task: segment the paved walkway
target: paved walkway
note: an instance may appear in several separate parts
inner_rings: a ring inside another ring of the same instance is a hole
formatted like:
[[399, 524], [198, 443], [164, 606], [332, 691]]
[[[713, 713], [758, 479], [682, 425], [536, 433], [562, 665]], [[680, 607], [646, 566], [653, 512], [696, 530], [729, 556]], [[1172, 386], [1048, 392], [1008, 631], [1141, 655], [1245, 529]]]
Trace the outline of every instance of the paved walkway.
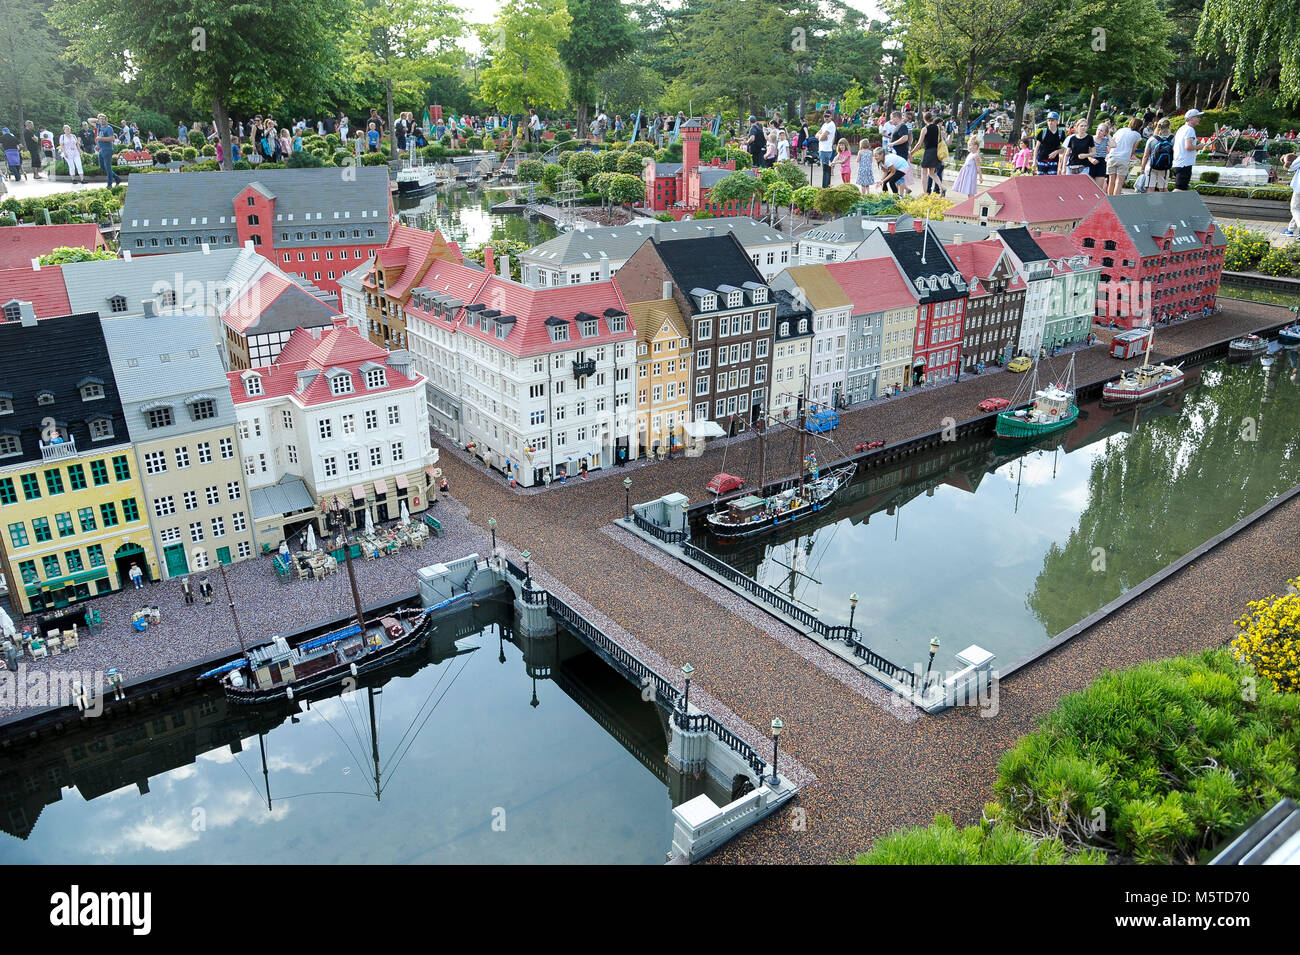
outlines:
[[[1022, 670], [1001, 687], [998, 716], [983, 719], [975, 709], [958, 709], [938, 717], [903, 721], [892, 706], [845, 684], [837, 673], [776, 633], [772, 622], [733, 612], [656, 561], [639, 559], [628, 535], [607, 527], [625, 506], [621, 481], [581, 480], [540, 494], [511, 494], [485, 473], [484, 467], [450, 454], [441, 459], [453, 489], [479, 527], [496, 517], [498, 537], [515, 548], [532, 550], [533, 560], [676, 668], [689, 661], [696, 669], [693, 686], [711, 694], [744, 721], [762, 729], [778, 714], [787, 726], [781, 742], [818, 781], [798, 796], [808, 824], [796, 829], [785, 812], [744, 834], [713, 857], [724, 862], [831, 862], [867, 848], [875, 837], [902, 826], [927, 823], [940, 810], [971, 821], [990, 797], [997, 759], [1063, 694], [1080, 689], [1102, 670], [1222, 644], [1234, 634], [1233, 620], [1246, 601], [1280, 588], [1300, 564], [1300, 499], [1291, 503], [1093, 630]], [[956, 385], [846, 414], [837, 439], [843, 447], [868, 435], [893, 440], [938, 426], [945, 414], [960, 417], [982, 397], [984, 381], [965, 379]], [[703, 457], [612, 471], [632, 475], [634, 502], [682, 488], [699, 498], [708, 476], [720, 469], [723, 451], [711, 448]], [[1161, 351], [1184, 351], [1279, 319], [1277, 307], [1230, 304], [1224, 315], [1162, 331]], [[1119, 366], [1097, 347], [1080, 360], [1082, 381]], [[768, 454], [773, 468], [782, 456]]]

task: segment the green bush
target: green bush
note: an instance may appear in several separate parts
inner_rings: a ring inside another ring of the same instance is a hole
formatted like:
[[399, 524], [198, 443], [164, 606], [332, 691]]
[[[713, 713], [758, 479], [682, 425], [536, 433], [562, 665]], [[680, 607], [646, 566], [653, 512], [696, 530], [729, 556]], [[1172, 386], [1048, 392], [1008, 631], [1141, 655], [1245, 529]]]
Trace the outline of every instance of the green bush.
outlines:
[[749, 153], [740, 149], [728, 148], [723, 151], [721, 158], [725, 161], [729, 160], [734, 162], [736, 171], [752, 168], [753, 160]]
[[[194, 162], [182, 167], [181, 172], [192, 172], [215, 171], [221, 168], [215, 159], [210, 159], [197, 162]], [[241, 168], [240, 164], [242, 161], [234, 163], [234, 168]], [[244, 168], [252, 168], [245, 161]]]
[[1300, 277], [1300, 243], [1292, 242], [1283, 246], [1272, 248], [1260, 259], [1258, 266], [1258, 271], [1266, 275], [1278, 277]]
[[1209, 184], [1214, 184], [1218, 182], [1221, 174], [1217, 171], [1211, 170], [1207, 170], [1201, 174], [1200, 179], [1201, 182]]
[[419, 151], [426, 161], [436, 161], [446, 158], [447, 152], [444, 146], [437, 144], [428, 144]]
[[554, 141], [559, 144], [567, 143], [573, 139], [572, 132], [567, 129], [561, 129], [555, 132]]
[[545, 164], [541, 176], [541, 183], [549, 190], [553, 192], [555, 190], [564, 174], [564, 168], [558, 164]]
[[627, 146], [627, 152], [630, 154], [634, 153], [642, 157], [653, 157], [655, 150], [653, 143], [645, 141], [639, 141], [631, 143]]
[[601, 171], [599, 160], [595, 154], [589, 151], [582, 151], [574, 154], [567, 167], [571, 174], [585, 184], [595, 175]]
[[371, 153], [367, 152], [362, 155], [361, 162], [361, 166], [377, 166], [386, 165], [389, 160], [389, 155], [384, 152]]
[[617, 156], [616, 171], [623, 174], [640, 176], [644, 169], [645, 157], [636, 152], [624, 151]]
[[291, 152], [286, 161], [287, 168], [318, 168], [324, 166], [325, 156], [321, 153], [306, 150], [297, 152]]
[[674, 217], [669, 213], [663, 212], [655, 215], [654, 218], [659, 221], [664, 222], [670, 222], [674, 221]]
[[818, 190], [812, 206], [816, 211], [834, 216], [841, 216], [860, 201], [861, 194], [857, 187], [847, 184], [843, 184]]
[[537, 182], [542, 181], [547, 168], [546, 164], [539, 160], [530, 159], [519, 162], [517, 168], [517, 179], [521, 182]]
[[892, 833], [877, 841], [869, 852], [859, 855], [852, 860], [856, 865], [996, 865], [1105, 864], [1104, 853], [1088, 850], [1070, 855], [1060, 839], [1036, 839], [1005, 824], [981, 820], [980, 824], [958, 829], [949, 815], [935, 815], [934, 824]]
[[186, 137], [188, 144], [196, 150], [201, 147], [206, 143], [206, 137], [201, 131], [192, 129], [187, 132]]
[[702, 210], [696, 210], [689, 216], [692, 221], [697, 220], [712, 219], [716, 217], [713, 212]]
[[166, 116], [155, 111], [144, 109], [135, 109], [132, 113], [131, 120], [138, 128], [142, 141], [147, 141], [150, 132], [158, 139], [172, 136], [176, 131], [178, 125]]
[[476, 136], [471, 136], [466, 138], [465, 145], [467, 149], [474, 150], [483, 149], [483, 141], [482, 137]]
[[158, 165], [164, 165], [172, 161], [172, 157], [170, 152], [166, 150], [158, 150], [152, 154], [154, 163]]
[[284, 163], [272, 161], [265, 161], [258, 166], [259, 170], [272, 169], [280, 169], [287, 168]]
[[444, 134], [439, 140], [439, 144], [445, 148], [450, 148], [452, 145], [452, 138], [450, 134]]
[[199, 154], [198, 149], [192, 146], [182, 148], [182, 158], [187, 161], [192, 161], [196, 160]]
[[135, 171], [135, 167], [124, 165], [113, 164], [113, 168], [114, 174], [121, 178], [127, 178]]
[[795, 190], [794, 197], [794, 206], [806, 212], [814, 209], [817, 195], [821, 191], [818, 186], [810, 185], [805, 185]]
[[250, 170], [254, 167], [246, 160], [240, 159], [232, 163], [232, 169], [244, 171]]
[[583, 147], [584, 143], [575, 139], [572, 139], [559, 143], [559, 149], [562, 153], [580, 151]]
[[201, 155], [213, 157], [216, 155], [216, 150], [214, 144], [206, 143], [200, 148]]

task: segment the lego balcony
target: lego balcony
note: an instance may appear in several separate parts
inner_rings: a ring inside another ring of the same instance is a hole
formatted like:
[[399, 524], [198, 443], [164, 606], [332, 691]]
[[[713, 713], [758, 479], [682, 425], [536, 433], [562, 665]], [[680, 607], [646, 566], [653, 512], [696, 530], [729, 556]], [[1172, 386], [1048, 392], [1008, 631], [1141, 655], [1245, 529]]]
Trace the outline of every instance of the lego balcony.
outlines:
[[582, 361], [573, 360], [572, 364], [573, 368], [573, 376], [575, 379], [593, 375], [596, 369], [596, 362], [593, 358]]
[[75, 439], [69, 437], [56, 442], [41, 442], [40, 447], [43, 461], [52, 461], [78, 457]]

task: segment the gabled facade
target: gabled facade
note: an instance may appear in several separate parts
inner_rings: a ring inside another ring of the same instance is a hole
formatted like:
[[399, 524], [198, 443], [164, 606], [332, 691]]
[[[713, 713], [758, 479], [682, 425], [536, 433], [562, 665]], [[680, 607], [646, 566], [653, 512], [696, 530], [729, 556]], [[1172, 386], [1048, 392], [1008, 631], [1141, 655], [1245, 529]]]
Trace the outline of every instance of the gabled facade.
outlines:
[[799, 400], [808, 398], [811, 355], [814, 336], [812, 310], [805, 301], [782, 289], [774, 289], [773, 294], [776, 305], [771, 381], [770, 415], [791, 421], [798, 414]]
[[813, 314], [814, 339], [812, 349], [808, 398], [819, 406], [836, 408], [845, 403], [847, 350], [852, 302], [823, 264], [791, 267], [773, 279], [773, 286], [790, 292], [807, 303]]
[[1194, 192], [1136, 194], [1110, 197], [1081, 221], [1070, 237], [1074, 245], [1099, 269], [1097, 315], [1100, 322], [1113, 322], [1123, 328], [1140, 327], [1160, 318], [1199, 313], [1214, 307], [1223, 267], [1226, 239], [1214, 221], [1202, 198]]
[[911, 387], [911, 362], [918, 308], [918, 298], [913, 287], [904, 278], [891, 256], [826, 265], [827, 270], [852, 302], [847, 353], [847, 399], [849, 404], [869, 400]]
[[[370, 270], [364, 274], [361, 282], [365, 295], [365, 331], [372, 343], [387, 348], [408, 348], [409, 344], [404, 318], [404, 308], [412, 290], [421, 284], [422, 277], [434, 261], [463, 262], [458, 245], [449, 242], [438, 232], [428, 232], [398, 224], [394, 226], [391, 239], [375, 256]], [[493, 264], [489, 262], [486, 266], [490, 272]]]
[[636, 418], [633, 400], [636, 331], [618, 287], [611, 281], [574, 287], [538, 289], [458, 263], [444, 262], [431, 266], [405, 306], [405, 317], [420, 368], [427, 368], [437, 391], [429, 396], [441, 406], [432, 416], [440, 430], [455, 432], [473, 454], [525, 487], [569, 477], [628, 460]]
[[258, 254], [332, 294], [337, 294], [337, 278], [387, 243], [392, 212], [387, 168], [360, 167], [351, 169], [297, 169], [205, 172], [180, 175], [140, 176], [133, 183], [123, 209], [120, 236], [121, 248], [137, 256], [236, 248], [250, 241]]
[[644, 244], [619, 271], [616, 281], [626, 300], [636, 302], [662, 299], [665, 281], [671, 283], [671, 296], [692, 324], [693, 365], [690, 388], [692, 421], [714, 421], [729, 432], [757, 421], [768, 404], [775, 305], [769, 288], [737, 239], [731, 235], [663, 242], [654, 239]]
[[966, 280], [969, 291], [963, 342], [963, 362], [968, 369], [980, 362], [990, 362], [996, 359], [1011, 360], [1020, 338], [1026, 291], [1026, 285], [1017, 272], [1009, 254], [1001, 242], [995, 238], [982, 241], [946, 245], [946, 251]]
[[169, 578], [251, 557], [255, 551], [248, 496], [238, 453], [235, 410], [218, 350], [209, 338], [207, 317], [202, 311], [174, 312], [166, 317], [168, 336], [161, 343], [156, 336], [158, 316], [147, 301], [143, 315], [102, 319], [103, 331], [116, 375], [128, 432], [134, 444], [134, 465], [142, 483], [154, 547], [160, 558], [160, 575]]
[[90, 312], [38, 321], [29, 307], [19, 321], [0, 324], [0, 556], [16, 606], [24, 613], [58, 608], [130, 585], [130, 566], [137, 564], [146, 579], [158, 579], [159, 567], [117, 382], [98, 315]]
[[637, 351], [636, 409], [637, 423], [629, 456], [636, 459], [642, 451], [652, 456], [660, 448], [666, 451], [683, 446], [690, 402], [688, 394], [692, 356], [688, 324], [670, 294], [664, 299], [627, 305], [629, 316], [638, 332]]
[[1044, 343], [1046, 347], [1062, 347], [1085, 340], [1090, 333], [1095, 314], [1100, 268], [1089, 261], [1088, 257], [1080, 252], [1066, 236], [1045, 233], [1036, 237], [1036, 242], [1051, 259], [1053, 270], [1053, 282], [1044, 331]]
[[0, 270], [15, 268], [30, 268], [33, 260], [61, 247], [84, 248], [93, 251], [110, 249], [96, 222], [45, 225], [18, 225], [0, 230]]
[[917, 317], [912, 350], [912, 381], [914, 385], [931, 384], [947, 380], [959, 374], [967, 295], [965, 278], [948, 257], [938, 237], [927, 227], [920, 231], [878, 232], [865, 239], [858, 254], [864, 257], [869, 253], [891, 256], [917, 296]]
[[1107, 196], [1090, 177], [1082, 175], [1062, 176], [1015, 176], [979, 192], [943, 213], [945, 221], [998, 228], [1021, 226], [1040, 229], [1044, 233], [1067, 235]]
[[996, 235], [1006, 250], [1020, 278], [1025, 283], [1026, 291], [1016, 352], [1035, 357], [1043, 350], [1047, 319], [1056, 274], [1052, 260], [1038, 245], [1029, 229], [1022, 227], [1000, 229]]
[[253, 367], [264, 367], [272, 363], [297, 328], [320, 329], [332, 328], [341, 318], [339, 313], [278, 270], [266, 272], [243, 289], [221, 313], [229, 370], [241, 370]]
[[414, 370], [409, 352], [388, 352], [364, 339], [353, 329], [345, 326], [327, 330], [297, 330], [270, 366], [226, 373], [238, 420], [239, 443], [258, 543], [276, 546], [314, 521], [320, 534], [317, 507], [336, 496], [362, 523], [367, 507], [376, 521], [399, 518], [403, 503], [412, 515], [427, 509], [431, 467], [438, 457], [430, 442], [423, 376]]
[[38, 319], [52, 318], [69, 314], [74, 310], [70, 306], [61, 266], [35, 266], [29, 265], [0, 270], [0, 322], [21, 321], [22, 303], [28, 304]]

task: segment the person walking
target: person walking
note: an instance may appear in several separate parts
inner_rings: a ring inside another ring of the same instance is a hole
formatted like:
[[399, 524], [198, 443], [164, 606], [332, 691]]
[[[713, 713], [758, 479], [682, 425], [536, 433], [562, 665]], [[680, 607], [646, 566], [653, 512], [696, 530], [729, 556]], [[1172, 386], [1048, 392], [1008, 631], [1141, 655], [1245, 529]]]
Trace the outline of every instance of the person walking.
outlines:
[[941, 130], [933, 114], [927, 113], [923, 117], [924, 126], [921, 136], [921, 144], [923, 151], [921, 163], [924, 182], [924, 193], [928, 194], [932, 189], [942, 195], [944, 189], [941, 170], [942, 166], [939, 156], [939, 145], [942, 140]]
[[818, 147], [818, 156], [822, 166], [822, 188], [830, 187], [831, 165], [833, 160], [837, 129], [831, 111], [827, 110], [823, 115], [823, 123], [816, 136]]
[[81, 154], [81, 142], [78, 136], [73, 133], [71, 126], [64, 124], [63, 132], [59, 139], [59, 150], [67, 166], [68, 174], [72, 178], [72, 182], [78, 184], [85, 183]]
[[1172, 161], [1172, 182], [1171, 189], [1175, 191], [1189, 191], [1193, 169], [1198, 150], [1196, 129], [1203, 114], [1200, 110], [1193, 108], [1188, 110], [1184, 117], [1184, 125], [1179, 128], [1174, 138], [1174, 153]]
[[973, 196], [978, 187], [982, 182], [982, 171], [979, 160], [980, 156], [978, 138], [972, 135], [967, 140], [967, 156], [958, 174], [953, 188], [955, 192], [968, 196]]
[[1300, 235], [1300, 153], [1292, 152], [1282, 157], [1283, 168], [1293, 173], [1290, 183], [1292, 194], [1290, 201], [1290, 207], [1291, 219], [1282, 235], [1290, 238]]
[[1081, 116], [1075, 123], [1066, 139], [1061, 153], [1060, 174], [1080, 175], [1090, 173], [1095, 139], [1087, 132], [1087, 119]]
[[896, 110], [891, 113], [891, 129], [885, 145], [897, 155], [910, 162], [911, 150], [911, 140], [912, 130], [910, 124], [906, 122], [903, 114]]
[[105, 173], [107, 188], [111, 188], [118, 183], [119, 179], [113, 168], [114, 146], [116, 139], [113, 128], [107, 121], [105, 114], [99, 113], [96, 119], [96, 146], [97, 156], [101, 170]]
[[1035, 157], [1037, 173], [1041, 175], [1057, 175], [1062, 165], [1062, 159], [1065, 154], [1063, 147], [1065, 136], [1059, 125], [1059, 113], [1052, 111], [1048, 113], [1046, 125], [1036, 133], [1035, 140], [1037, 144]]
[[1090, 176], [1104, 193], [1106, 191], [1108, 173], [1106, 167], [1106, 160], [1111, 142], [1112, 127], [1109, 121], [1103, 120], [1098, 126], [1094, 136], [1094, 155]]
[[1141, 140], [1141, 119], [1135, 116], [1129, 120], [1128, 125], [1117, 131], [1112, 138], [1107, 152], [1106, 165], [1107, 179], [1106, 192], [1111, 195], [1122, 195], [1132, 163], [1133, 151]]
[[1156, 122], [1152, 136], [1147, 140], [1142, 159], [1142, 170], [1147, 180], [1147, 191], [1165, 191], [1168, 184], [1169, 174], [1173, 164], [1174, 150], [1170, 121], [1166, 118], [1162, 118]]
[[128, 574], [134, 589], [142, 589], [143, 585], [143, 574], [137, 562], [132, 562], [128, 571]]
[[39, 179], [43, 178], [41, 171], [43, 167], [43, 152], [40, 139], [32, 121], [27, 120], [22, 131], [23, 144], [28, 149], [33, 179]]

